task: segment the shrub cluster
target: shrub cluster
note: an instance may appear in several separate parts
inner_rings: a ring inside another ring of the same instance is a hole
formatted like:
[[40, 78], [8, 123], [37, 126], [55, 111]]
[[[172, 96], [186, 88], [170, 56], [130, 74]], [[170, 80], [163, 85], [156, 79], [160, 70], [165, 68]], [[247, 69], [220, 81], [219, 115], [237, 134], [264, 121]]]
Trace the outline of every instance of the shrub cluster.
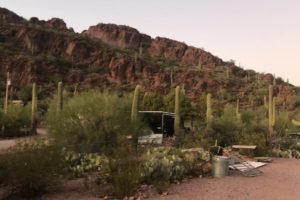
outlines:
[[0, 129], [1, 127], [0, 134], [0, 138], [7, 137], [14, 137], [23, 136], [31, 133], [29, 129], [30, 129], [30, 122], [31, 106], [29, 103], [28, 105], [24, 107], [20, 105], [12, 105], [8, 107], [8, 111], [6, 115], [3, 111], [4, 110], [0, 110]]
[[87, 92], [71, 99], [66, 102], [62, 111], [57, 113], [54, 105], [50, 106], [48, 117], [48, 125], [50, 134], [54, 140], [67, 148], [76, 152], [91, 153], [95, 152], [110, 155], [117, 146], [120, 139], [128, 135], [132, 135], [136, 128], [130, 124], [130, 103], [124, 98], [120, 98], [115, 94], [95, 92]]
[[51, 185], [57, 181], [60, 174], [62, 174], [64, 166], [64, 163], [61, 149], [55, 145], [46, 143], [40, 140], [29, 140], [27, 141], [21, 142], [12, 148], [9, 153], [3, 156], [3, 160], [1, 168], [5, 174], [3, 178], [3, 182], [8, 185], [14, 188], [24, 194], [29, 196], [38, 194], [47, 188], [47, 186]]
[[77, 153], [69, 151], [70, 152], [66, 152], [64, 157], [65, 161], [65, 165], [67, 169], [67, 172], [71, 174], [72, 177], [83, 177], [86, 173], [91, 172], [97, 171], [100, 183], [106, 183], [110, 175], [109, 163], [109, 159], [105, 156], [102, 156], [95, 153], [85, 154], [81, 153]]

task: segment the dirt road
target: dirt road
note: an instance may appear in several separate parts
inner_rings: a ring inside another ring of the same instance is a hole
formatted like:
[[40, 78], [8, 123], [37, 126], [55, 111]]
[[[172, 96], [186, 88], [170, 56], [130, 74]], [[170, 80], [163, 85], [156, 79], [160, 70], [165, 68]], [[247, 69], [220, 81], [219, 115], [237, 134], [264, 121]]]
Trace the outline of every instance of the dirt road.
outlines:
[[46, 137], [46, 129], [42, 128], [37, 128], [37, 135], [30, 136], [26, 137], [15, 138], [11, 139], [1, 139], [0, 142], [0, 154], [2, 154], [6, 152], [7, 152], [8, 149], [13, 146], [19, 141], [25, 140], [30, 138], [37, 137]]
[[264, 172], [264, 175], [257, 177], [244, 177], [238, 174], [219, 179], [220, 178], [202, 178], [194, 179], [182, 184], [172, 186], [169, 191], [171, 195], [163, 196], [158, 196], [151, 199], [172, 200], [300, 200], [300, 160], [284, 159], [276, 159], [270, 164], [259, 169]]

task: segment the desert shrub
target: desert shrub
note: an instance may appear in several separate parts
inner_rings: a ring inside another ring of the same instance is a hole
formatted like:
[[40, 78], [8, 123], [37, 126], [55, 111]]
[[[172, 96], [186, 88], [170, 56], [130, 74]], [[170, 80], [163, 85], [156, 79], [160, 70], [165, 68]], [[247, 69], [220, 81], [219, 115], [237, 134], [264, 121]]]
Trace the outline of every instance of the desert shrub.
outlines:
[[19, 96], [20, 100], [24, 101], [22, 102], [26, 102], [30, 101], [32, 96], [31, 97], [32, 93], [32, 87], [31, 85], [27, 85], [29, 86], [22, 87], [19, 92]]
[[202, 166], [206, 163], [210, 161], [210, 155], [209, 151], [205, 151], [204, 149], [200, 148], [194, 148], [192, 149], [182, 150], [183, 154], [183, 158], [185, 163], [186, 170], [186, 174], [189, 175], [194, 176], [198, 176], [204, 173], [203, 172]]
[[54, 105], [50, 107], [48, 115], [48, 122], [50, 134], [55, 140], [57, 142], [68, 148], [77, 152], [97, 152], [111, 154], [113, 149], [117, 147], [118, 140], [127, 135], [132, 135], [136, 130], [137, 126], [132, 126], [130, 122], [130, 103], [125, 98], [121, 98], [116, 95], [105, 92], [103, 93], [93, 91], [82, 94], [71, 99], [66, 102], [65, 103], [63, 111], [57, 113]]
[[25, 195], [29, 195], [29, 196], [38, 194], [57, 181], [60, 173], [63, 168], [63, 157], [61, 153], [61, 150], [57, 145], [47, 144], [43, 141], [39, 140], [29, 140], [24, 142], [19, 143], [10, 150], [9, 154], [4, 156], [6, 176], [4, 182], [5, 183], [21, 192]]
[[22, 136], [26, 134], [27, 134], [31, 133], [25, 130], [31, 127], [30, 126], [31, 105], [31, 104], [26, 105], [25, 107], [17, 105], [12, 105], [8, 107], [8, 111], [6, 115], [1, 109], [0, 112], [0, 125], [2, 128], [0, 132], [0, 137], [13, 137]]
[[121, 143], [123, 144], [116, 149], [115, 150], [114, 156], [110, 163], [110, 182], [114, 189], [114, 195], [118, 198], [122, 198], [126, 196], [128, 197], [134, 195], [137, 189], [140, 184], [141, 180], [141, 170], [142, 162], [137, 153], [135, 148], [131, 147], [133, 146], [126, 141]]
[[281, 112], [277, 115], [275, 124], [274, 129], [276, 131], [276, 135], [279, 136], [285, 136], [287, 132], [291, 129], [292, 124], [291, 123], [291, 118], [290, 118], [288, 113], [286, 112]]
[[214, 118], [212, 125], [212, 132], [210, 133], [213, 138], [217, 140], [219, 145], [224, 146], [231, 145], [238, 142], [241, 136], [243, 128], [243, 125], [241, 121], [237, 119], [235, 113], [235, 109], [234, 107], [230, 105], [226, 105], [223, 112], [222, 116], [218, 118]]
[[163, 147], [159, 147], [148, 151], [147, 154], [149, 156], [149, 160], [148, 160], [144, 163], [144, 167], [143, 176], [145, 181], [150, 183], [153, 182], [168, 182], [166, 183], [181, 181], [184, 176], [186, 172], [185, 164], [184, 162], [183, 155], [178, 149], [172, 148]]
[[159, 94], [154, 92], [150, 92], [144, 95], [142, 104], [143, 110], [163, 110], [164, 105], [163, 101], [163, 97]]
[[291, 150], [287, 150], [273, 149], [272, 153], [271, 155], [275, 157], [286, 158], [292, 158], [292, 152]]
[[241, 119], [244, 124], [249, 127], [250, 125], [251, 127], [252, 123], [254, 123], [256, 119], [256, 115], [257, 113], [255, 111], [248, 109], [241, 112]]
[[[259, 132], [261, 133], [249, 133], [244, 135], [241, 139], [240, 144], [251, 145], [255, 145], [256, 147], [256, 149], [252, 152], [254, 156], [265, 156], [269, 154], [269, 148], [266, 144], [266, 138], [264, 134], [265, 133]], [[245, 153], [250, 153], [248, 152], [247, 152]]]
[[292, 96], [288, 97], [288, 101], [289, 107], [290, 109], [294, 109], [300, 106], [300, 100], [299, 96], [293, 95], [295, 96]]
[[[180, 102], [180, 114], [183, 119], [189, 119], [191, 116], [192, 106], [190, 101], [186, 96], [181, 93]], [[175, 106], [175, 90], [171, 90], [169, 94], [164, 96], [163, 100], [164, 104], [165, 111], [172, 112], [174, 112]]]
[[72, 177], [81, 177], [85, 176], [86, 173], [90, 172], [94, 172], [96, 171], [98, 175], [98, 182], [105, 183], [106, 183], [109, 176], [110, 175], [109, 160], [106, 156], [102, 156], [94, 153], [87, 154], [71, 152], [70, 150], [70, 152], [66, 152], [64, 159], [65, 159], [65, 165], [67, 169], [67, 172], [71, 174]]

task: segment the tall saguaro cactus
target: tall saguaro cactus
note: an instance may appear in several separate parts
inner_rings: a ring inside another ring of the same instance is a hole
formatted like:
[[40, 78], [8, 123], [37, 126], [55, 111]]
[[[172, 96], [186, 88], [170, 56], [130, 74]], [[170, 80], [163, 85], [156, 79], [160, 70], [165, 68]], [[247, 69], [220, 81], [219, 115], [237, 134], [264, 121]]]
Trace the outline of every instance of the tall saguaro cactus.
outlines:
[[132, 123], [136, 123], [137, 122], [138, 112], [138, 107], [139, 97], [140, 87], [138, 84], [135, 89], [132, 103], [131, 116], [131, 121]]
[[272, 123], [273, 128], [275, 126], [276, 118], [276, 97], [273, 97], [273, 105], [272, 110], [273, 114]]
[[239, 112], [239, 97], [237, 100], [236, 111], [236, 115], [237, 119], [240, 119], [241, 118], [241, 114]]
[[230, 71], [228, 66], [226, 69], [226, 79], [228, 80], [230, 77]]
[[4, 113], [7, 114], [8, 109], [9, 93], [10, 88], [11, 84], [10, 74], [11, 73], [7, 72], [7, 77], [6, 86], [6, 90], [4, 104]]
[[31, 105], [32, 103], [31, 108], [31, 131], [34, 131], [35, 123], [35, 119], [37, 106], [37, 102], [36, 87], [36, 83], [33, 83], [32, 88], [32, 98]]
[[271, 85], [269, 85], [269, 104], [268, 111], [269, 115], [268, 113], [269, 127], [269, 135], [270, 137], [273, 133], [273, 86]]
[[58, 89], [57, 104], [57, 113], [61, 112], [63, 109], [63, 84], [64, 83], [60, 82], [58, 84]]
[[268, 109], [268, 105], [267, 98], [265, 95], [263, 101], [264, 99], [264, 105], [265, 109]]
[[256, 76], [256, 81], [257, 85], [259, 85], [261, 80], [261, 77], [259, 73], [257, 73]]
[[212, 116], [211, 101], [211, 94], [209, 93], [207, 94], [206, 105], [207, 109], [206, 110], [206, 118], [207, 128], [210, 128], [211, 126], [212, 120]]
[[175, 112], [174, 127], [175, 135], [177, 135], [178, 137], [180, 130], [180, 86], [177, 86], [175, 90]]

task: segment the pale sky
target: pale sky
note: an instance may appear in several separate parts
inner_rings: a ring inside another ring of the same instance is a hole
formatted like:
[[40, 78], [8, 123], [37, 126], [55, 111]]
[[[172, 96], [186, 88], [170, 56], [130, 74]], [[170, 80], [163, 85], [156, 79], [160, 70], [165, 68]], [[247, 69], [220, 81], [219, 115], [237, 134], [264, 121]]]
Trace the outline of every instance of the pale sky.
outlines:
[[63, 18], [69, 27], [73, 27], [78, 32], [98, 23], [113, 23], [131, 26], [153, 37], [162, 36], [181, 41], [193, 46], [203, 48], [226, 61], [232, 59], [246, 69], [253, 69], [257, 71], [274, 73], [284, 79], [289, 79], [290, 83], [300, 86], [300, 41], [300, 0], [83, 0], [1, 0], [0, 7], [5, 7], [28, 19], [33, 16], [46, 20], [55, 17]]

